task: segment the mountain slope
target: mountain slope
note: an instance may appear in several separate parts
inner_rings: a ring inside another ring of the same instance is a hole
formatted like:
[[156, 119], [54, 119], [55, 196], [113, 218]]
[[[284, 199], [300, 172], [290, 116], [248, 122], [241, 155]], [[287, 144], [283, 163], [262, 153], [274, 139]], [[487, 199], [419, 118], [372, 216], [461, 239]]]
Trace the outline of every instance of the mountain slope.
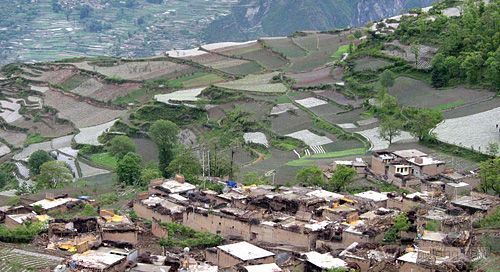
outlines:
[[370, 21], [392, 16], [399, 14], [410, 8], [428, 6], [437, 0], [241, 0], [239, 4], [233, 7], [231, 14], [214, 21], [204, 30], [203, 37], [206, 42], [213, 42], [223, 40], [247, 40], [262, 36], [274, 36], [289, 35], [295, 31], [306, 30], [325, 30], [362, 25]]

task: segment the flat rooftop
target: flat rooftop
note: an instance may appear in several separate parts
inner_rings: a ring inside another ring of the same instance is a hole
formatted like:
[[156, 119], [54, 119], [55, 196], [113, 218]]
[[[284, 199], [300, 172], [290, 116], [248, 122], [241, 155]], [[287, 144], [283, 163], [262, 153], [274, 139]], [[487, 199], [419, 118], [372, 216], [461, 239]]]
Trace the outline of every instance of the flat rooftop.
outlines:
[[366, 199], [376, 202], [384, 201], [388, 199], [387, 195], [386, 194], [373, 191], [366, 191], [364, 192], [363, 192], [355, 194], [355, 196]]
[[78, 201], [78, 199], [72, 198], [59, 198], [54, 200], [44, 199], [30, 204], [31, 207], [37, 206], [41, 206], [44, 210], [49, 210], [56, 207], [64, 205], [69, 202]]
[[327, 269], [338, 268], [343, 267], [343, 268], [347, 267], [347, 263], [344, 261], [338, 258], [334, 258], [330, 253], [320, 254], [321, 253], [315, 251], [311, 251], [303, 254], [306, 258], [309, 263], [313, 264], [313, 265], [322, 269]]
[[402, 150], [391, 152], [397, 156], [407, 159], [410, 158], [420, 157], [424, 157], [429, 155], [416, 149], [409, 149], [407, 150]]
[[218, 246], [219, 249], [223, 251], [232, 256], [244, 261], [259, 259], [276, 255], [271, 252], [256, 246], [247, 242], [240, 242], [238, 243], [230, 244], [228, 245]]

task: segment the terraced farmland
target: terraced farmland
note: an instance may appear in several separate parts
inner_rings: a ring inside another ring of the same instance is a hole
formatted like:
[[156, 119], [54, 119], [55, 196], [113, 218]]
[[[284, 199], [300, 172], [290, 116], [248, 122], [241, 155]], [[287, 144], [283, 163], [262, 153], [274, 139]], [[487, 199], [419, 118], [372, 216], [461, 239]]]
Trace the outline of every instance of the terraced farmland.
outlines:
[[307, 55], [307, 52], [296, 44], [295, 44], [291, 38], [269, 38], [267, 39], [263, 39], [262, 41], [265, 46], [268, 47], [274, 51], [284, 55], [287, 58], [293, 58], [302, 57]]
[[432, 108], [444, 110], [486, 100], [494, 96], [494, 93], [484, 90], [476, 90], [463, 87], [456, 87], [448, 89], [436, 89], [424, 82], [414, 79], [406, 77], [400, 77], [395, 80], [395, 84], [389, 89], [389, 94], [396, 96], [401, 104], [410, 106]]
[[226, 55], [255, 61], [256, 62], [268, 70], [276, 70], [283, 67], [287, 65], [288, 61], [279, 55], [268, 49], [262, 46], [262, 42], [256, 42], [254, 43], [248, 44], [240, 46], [225, 48], [226, 49], [217, 50], [217, 52]]
[[194, 72], [196, 69], [190, 66], [162, 60], [143, 60], [145, 61], [123, 62], [117, 62], [109, 66], [101, 66], [88, 61], [78, 62], [72, 64], [79, 68], [85, 70], [99, 73], [107, 77], [114, 78], [132, 80], [145, 80], [159, 78], [165, 78], [169, 79]]
[[197, 63], [205, 66], [225, 72], [230, 74], [239, 75], [243, 75], [261, 72], [262, 68], [258, 63], [251, 61], [234, 58], [227, 57], [219, 54], [213, 53], [208, 53], [200, 55], [183, 58]]
[[217, 84], [217, 86], [229, 89], [239, 90], [251, 92], [262, 93], [283, 93], [287, 91], [287, 87], [281, 83], [271, 83], [273, 78], [279, 74], [277, 73], [270, 73], [266, 74], [254, 75], [249, 75], [242, 79], [237, 80], [224, 83]]
[[63, 258], [58, 257], [44, 253], [45, 254], [40, 253], [27, 251], [18, 249], [2, 244], [0, 247], [0, 272], [27, 272], [48, 270], [50, 271], [56, 267], [63, 259]]

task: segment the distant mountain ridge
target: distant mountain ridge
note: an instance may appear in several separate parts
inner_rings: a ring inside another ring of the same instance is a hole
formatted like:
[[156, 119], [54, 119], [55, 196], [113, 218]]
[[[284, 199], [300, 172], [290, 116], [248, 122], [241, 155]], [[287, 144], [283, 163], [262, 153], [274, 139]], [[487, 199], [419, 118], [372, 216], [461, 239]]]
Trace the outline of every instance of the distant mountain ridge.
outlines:
[[296, 31], [311, 30], [326, 30], [364, 25], [368, 22], [397, 15], [411, 8], [429, 6], [438, 0], [241, 0], [239, 4], [234, 6], [230, 14], [214, 21], [204, 29], [203, 38], [205, 42], [212, 42], [224, 40], [239, 41], [254, 39], [263, 36], [279, 36], [288, 35]]

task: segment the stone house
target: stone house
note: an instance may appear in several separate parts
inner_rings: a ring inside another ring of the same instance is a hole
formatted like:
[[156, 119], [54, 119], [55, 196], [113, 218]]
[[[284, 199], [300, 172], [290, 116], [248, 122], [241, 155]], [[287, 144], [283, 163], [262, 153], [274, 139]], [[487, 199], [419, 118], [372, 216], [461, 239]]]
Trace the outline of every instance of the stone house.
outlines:
[[240, 242], [238, 243], [224, 245], [208, 249], [205, 252], [205, 258], [208, 262], [218, 266], [221, 270], [228, 269], [232, 269], [229, 271], [237, 271], [236, 268], [239, 264], [245, 266], [249, 265], [270, 264], [275, 263], [275, 254], [271, 252], [246, 242]]

